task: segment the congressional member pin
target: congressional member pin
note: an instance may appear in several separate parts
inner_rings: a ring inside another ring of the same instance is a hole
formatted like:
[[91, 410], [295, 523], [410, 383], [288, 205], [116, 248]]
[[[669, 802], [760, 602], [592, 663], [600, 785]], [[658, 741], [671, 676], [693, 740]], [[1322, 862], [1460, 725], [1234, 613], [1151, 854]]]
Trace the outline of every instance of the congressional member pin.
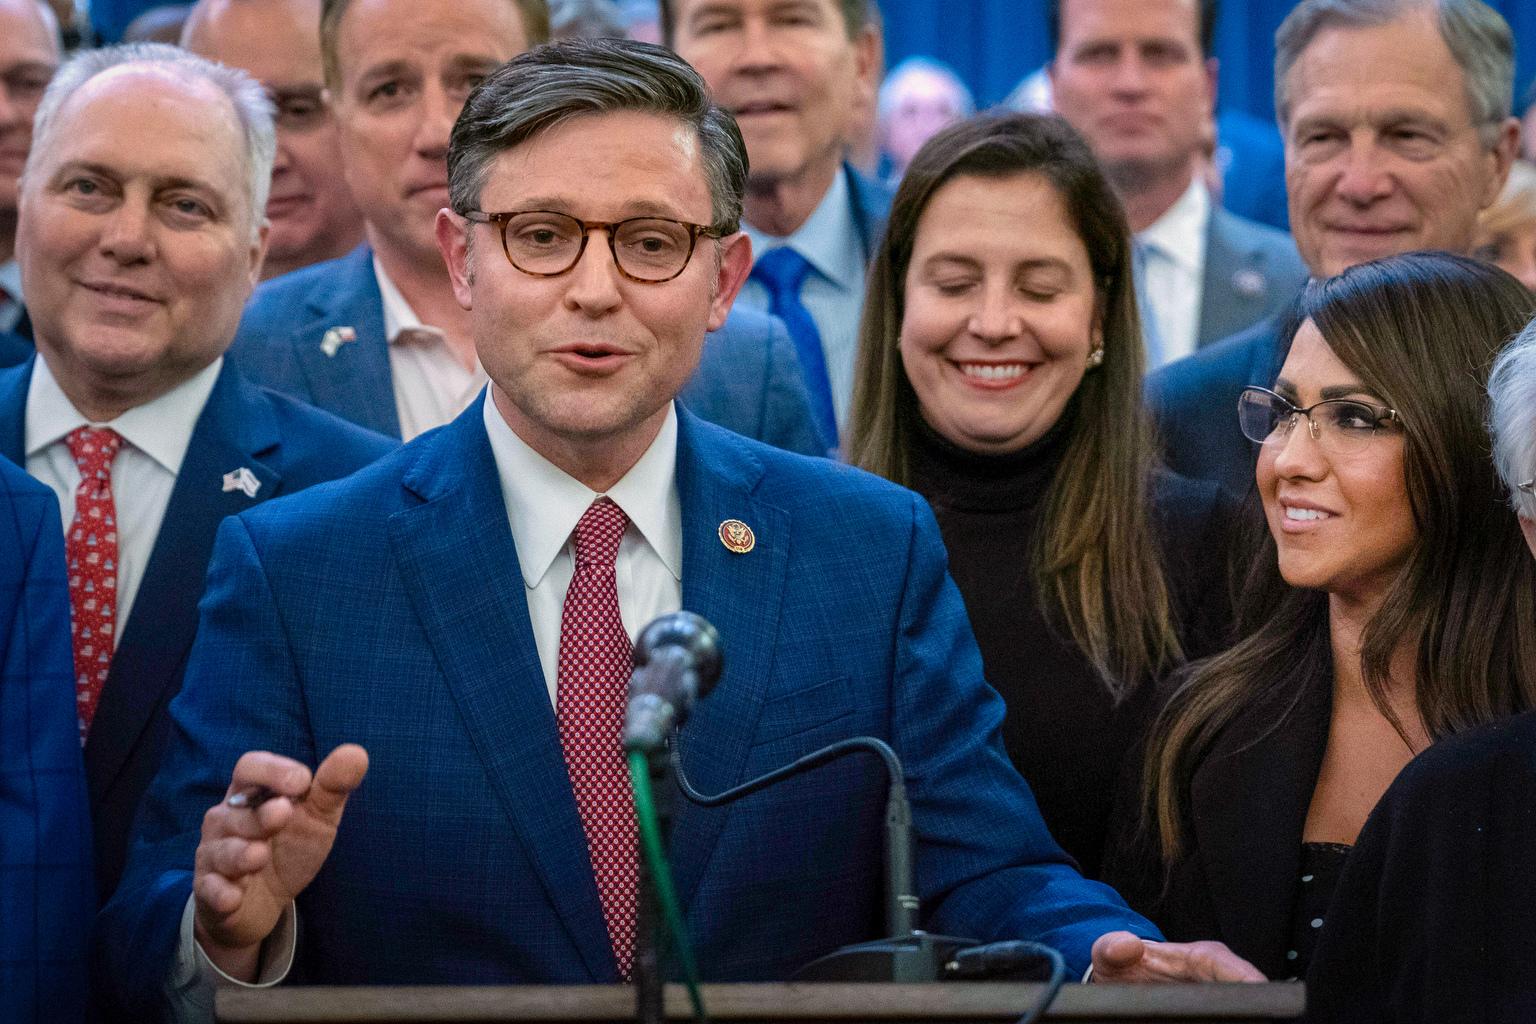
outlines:
[[738, 554], [744, 554], [752, 551], [755, 546], [755, 536], [750, 527], [742, 521], [734, 519], [729, 519], [724, 521], [719, 525], [718, 534], [723, 545], [732, 552]]
[[336, 326], [328, 329], [323, 335], [320, 345], [323, 354], [333, 358], [344, 344], [353, 343], [356, 339], [356, 330], [350, 326]]

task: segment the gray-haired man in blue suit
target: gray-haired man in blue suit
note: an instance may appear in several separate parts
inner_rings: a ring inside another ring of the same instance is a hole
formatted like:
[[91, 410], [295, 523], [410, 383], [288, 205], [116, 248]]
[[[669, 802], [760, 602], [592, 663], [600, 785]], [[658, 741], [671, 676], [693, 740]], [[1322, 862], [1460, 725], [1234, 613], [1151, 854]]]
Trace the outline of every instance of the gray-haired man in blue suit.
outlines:
[[[1506, 20], [1481, 0], [1427, 0], [1387, 6], [1367, 0], [1303, 0], [1276, 33], [1276, 103], [1284, 140], [1290, 220], [1301, 253], [1312, 274], [1323, 278], [1370, 259], [1417, 250], [1471, 251], [1479, 211], [1494, 202], [1508, 174], [1518, 142], [1519, 123], [1511, 116], [1514, 40]], [[1253, 487], [1257, 450], [1238, 430], [1235, 402], [1245, 386], [1272, 387], [1293, 331], [1273, 316], [1149, 377], [1147, 390], [1172, 469], [1187, 476], [1216, 480], [1240, 495]]]
[[[473, 347], [468, 316], [453, 300], [447, 270], [433, 242], [433, 219], [446, 202], [446, 156], [449, 131], [472, 86], [503, 61], [548, 37], [548, 13], [543, 0], [382, 0], [364, 5], [332, 0], [323, 4], [320, 31], [327, 88], [341, 136], [342, 173], [365, 218], [367, 243], [349, 255], [266, 282], [254, 293], [230, 356], [251, 378], [379, 432], [406, 439], [450, 421], [474, 399], [487, 380]], [[783, 326], [763, 315], [734, 314], [708, 341], [698, 370], [679, 399], [701, 417], [776, 446], [807, 453], [826, 452], [815, 434], [793, 350]]]

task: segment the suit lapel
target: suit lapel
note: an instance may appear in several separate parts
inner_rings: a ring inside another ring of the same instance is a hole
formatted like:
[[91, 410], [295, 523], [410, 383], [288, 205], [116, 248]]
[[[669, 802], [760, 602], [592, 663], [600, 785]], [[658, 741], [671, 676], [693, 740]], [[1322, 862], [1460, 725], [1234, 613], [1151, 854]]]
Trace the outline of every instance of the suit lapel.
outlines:
[[539, 662], [497, 470], [477, 402], [427, 445], [403, 484], [420, 502], [390, 517], [390, 542], [406, 591], [434, 651], [468, 734], [521, 844], [580, 954], [592, 981], [614, 980], [615, 966], [580, 819], [565, 766], [556, 720]]
[[[309, 298], [308, 308], [315, 317], [295, 330], [290, 336], [313, 403], [346, 419], [389, 436], [402, 436], [395, 403], [383, 314], [383, 302], [374, 272], [371, 249], [363, 245], [343, 260], [343, 272], [320, 293], [319, 287]], [[323, 344], [330, 329], [352, 328], [356, 339], [328, 347]]]
[[1191, 789], [1196, 841], [1223, 939], [1272, 977], [1282, 970], [1300, 872], [1300, 852], [1305, 821], [1326, 746], [1331, 708], [1331, 689], [1326, 679], [1308, 685], [1294, 708], [1277, 727], [1273, 725], [1275, 714], [1256, 710], [1239, 718], [1228, 728], [1196, 771]]
[[[226, 516], [239, 513], [280, 492], [281, 476], [275, 466], [280, 437], [268, 403], [227, 363], [220, 373], [194, 429], [117, 650], [84, 754], [93, 801], [103, 799], [158, 707], [171, 697], [195, 635], [202, 587], [218, 526]], [[255, 496], [223, 488], [223, 474], [245, 467], [257, 481]]]
[[33, 367], [37, 356], [23, 363], [0, 371], [0, 454], [25, 469], [25, 408]]
[[1260, 319], [1268, 307], [1273, 285], [1268, 276], [1264, 252], [1249, 239], [1245, 242], [1235, 217], [1214, 204], [1208, 217], [1199, 327], [1197, 345], [1203, 347], [1242, 331]]
[[[753, 496], [762, 468], [753, 455], [681, 409], [676, 479], [683, 516], [683, 607], [704, 617], [716, 627], [722, 639], [723, 673], [714, 691], [697, 705], [693, 717], [681, 730], [680, 745], [685, 772], [694, 787], [705, 793], [719, 792], [739, 782], [770, 677], [786, 575], [791, 525], [788, 513]], [[729, 810], [705, 810], [680, 800], [671, 852], [679, 897], [685, 907], [691, 902]], [[736, 554], [726, 548], [717, 534], [721, 523], [732, 518], [746, 523], [755, 534], [755, 546], [746, 554]]]

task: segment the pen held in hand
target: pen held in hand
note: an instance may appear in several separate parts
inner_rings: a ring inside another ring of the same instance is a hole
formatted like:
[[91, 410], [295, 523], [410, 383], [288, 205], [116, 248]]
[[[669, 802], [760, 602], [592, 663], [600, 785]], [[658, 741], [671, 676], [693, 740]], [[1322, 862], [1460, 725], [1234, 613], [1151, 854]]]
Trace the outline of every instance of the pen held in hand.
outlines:
[[[227, 797], [225, 803], [228, 807], [247, 809], [254, 811], [270, 800], [284, 795], [265, 786], [257, 785], [238, 790]], [[299, 803], [303, 801], [306, 794], [288, 798], [295, 803]]]

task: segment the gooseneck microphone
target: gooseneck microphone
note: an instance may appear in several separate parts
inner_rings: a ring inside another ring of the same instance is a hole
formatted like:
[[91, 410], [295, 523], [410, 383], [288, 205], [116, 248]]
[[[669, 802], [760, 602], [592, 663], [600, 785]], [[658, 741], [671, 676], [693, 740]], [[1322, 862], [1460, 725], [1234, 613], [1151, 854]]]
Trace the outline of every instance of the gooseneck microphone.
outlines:
[[630, 680], [623, 739], [624, 750], [655, 753], [664, 750], [668, 735], [685, 721], [695, 701], [711, 691], [720, 674], [722, 662], [718, 632], [704, 618], [686, 610], [655, 618], [639, 635], [633, 648], [634, 669]]

